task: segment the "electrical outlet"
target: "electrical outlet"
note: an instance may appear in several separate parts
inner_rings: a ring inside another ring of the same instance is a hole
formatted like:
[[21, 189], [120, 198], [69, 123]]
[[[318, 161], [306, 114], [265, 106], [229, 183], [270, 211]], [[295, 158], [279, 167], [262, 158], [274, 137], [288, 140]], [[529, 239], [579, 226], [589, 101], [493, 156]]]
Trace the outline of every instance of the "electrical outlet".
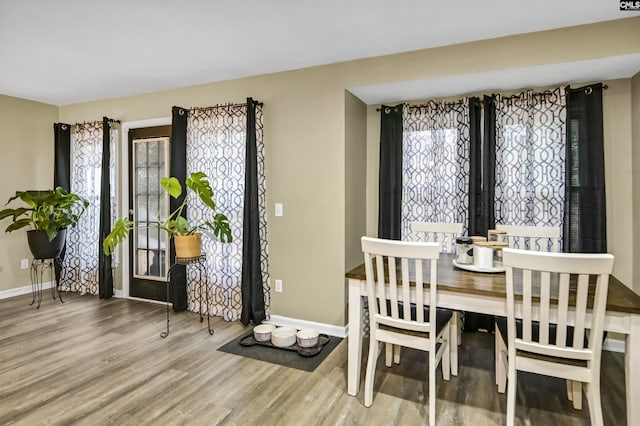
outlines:
[[283, 215], [283, 204], [279, 203], [275, 203], [275, 216], [278, 217], [282, 217]]
[[22, 259], [21, 262], [21, 269], [28, 269], [29, 265], [29, 260], [27, 259]]
[[282, 292], [282, 280], [278, 279], [276, 279], [275, 282], [275, 291], [278, 292]]

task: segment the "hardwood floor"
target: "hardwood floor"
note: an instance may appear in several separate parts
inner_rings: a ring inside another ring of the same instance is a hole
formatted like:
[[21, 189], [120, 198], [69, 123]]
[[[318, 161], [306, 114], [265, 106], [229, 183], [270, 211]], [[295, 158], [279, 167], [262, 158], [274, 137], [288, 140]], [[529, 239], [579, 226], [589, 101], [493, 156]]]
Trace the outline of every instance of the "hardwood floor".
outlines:
[[[402, 365], [387, 369], [382, 358], [378, 363], [373, 406], [368, 409], [363, 406], [363, 390], [356, 398], [346, 395], [346, 340], [341, 343], [312, 374], [220, 352], [216, 348], [249, 329], [240, 324], [214, 319], [215, 336], [209, 336], [196, 313], [171, 314], [171, 334], [164, 340], [158, 336], [164, 328], [165, 313], [163, 305], [120, 299], [100, 300], [96, 297], [64, 294], [66, 303], [53, 302], [47, 292], [39, 311], [28, 305], [31, 295], [0, 300], [0, 424], [38, 425], [43, 424], [119, 425], [166, 424], [215, 425], [419, 425], [427, 422], [425, 353], [403, 349]], [[493, 336], [485, 333], [465, 333], [460, 353], [460, 375], [445, 383], [439, 375], [437, 386], [437, 423], [441, 425], [486, 425], [503, 424], [507, 397], [496, 392], [493, 367]], [[566, 397], [563, 381], [521, 373], [518, 384], [517, 423], [529, 425], [589, 425], [586, 399], [582, 411], [574, 411]], [[609, 425], [625, 424], [623, 355], [605, 352], [603, 356], [602, 388], [605, 423]]]

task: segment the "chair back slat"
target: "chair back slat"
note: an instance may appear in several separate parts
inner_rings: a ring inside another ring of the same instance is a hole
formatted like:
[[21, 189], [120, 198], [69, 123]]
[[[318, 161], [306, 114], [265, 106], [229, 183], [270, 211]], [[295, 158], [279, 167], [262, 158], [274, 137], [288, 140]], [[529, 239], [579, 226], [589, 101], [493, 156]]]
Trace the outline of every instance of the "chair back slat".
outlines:
[[[528, 250], [503, 249], [503, 260], [506, 271], [508, 326], [508, 336], [513, 335], [516, 349], [524, 350], [541, 354], [574, 359], [595, 360], [594, 351], [599, 353], [601, 349], [604, 318], [609, 274], [612, 270], [614, 257], [609, 254], [548, 253]], [[522, 336], [516, 338], [516, 320], [515, 315], [517, 302], [522, 304]], [[522, 300], [516, 300], [515, 289], [518, 282], [522, 282]], [[567, 342], [568, 326], [573, 326], [573, 342]], [[588, 330], [589, 349], [584, 349], [585, 334]], [[556, 338], [550, 338], [552, 324], [555, 328]], [[534, 333], [532, 326], [536, 321], [540, 332]], [[591, 323], [586, 322], [588, 313], [591, 313]], [[590, 289], [594, 295], [593, 301], [589, 300]], [[532, 277], [540, 278], [532, 281]]]
[[547, 271], [540, 274], [541, 281], [540, 279], [540, 328], [540, 343], [545, 344], [549, 344], [549, 328], [550, 294], [550, 275]]
[[[388, 295], [388, 299], [390, 300], [390, 315], [392, 318], [399, 319], [398, 306], [398, 280], [396, 274], [390, 274], [389, 277], [390, 279]], [[395, 271], [396, 267], [396, 258], [391, 256], [387, 258], [389, 272], [390, 271]], [[384, 299], [379, 299], [379, 303], [386, 303], [386, 298]], [[404, 288], [405, 283], [401, 281]]]
[[569, 274], [562, 274], [559, 279], [558, 298], [558, 303], [557, 308], [558, 312], [557, 319], [557, 331], [555, 344], [560, 347], [566, 347], [567, 330], [568, 324], [567, 319], [569, 307], [569, 291], [570, 287]]
[[425, 242], [437, 242], [441, 244], [441, 249], [443, 253], [455, 253], [455, 241], [457, 237], [462, 235], [463, 229], [463, 223], [451, 223], [429, 222], [411, 222], [410, 227], [412, 235], [417, 235], [417, 240]]
[[[423, 276], [422, 261], [415, 261], [415, 282], [416, 306], [424, 306], [424, 281]], [[421, 323], [425, 321], [423, 309], [416, 309], [417, 322]]]
[[[402, 293], [402, 300], [406, 301], [411, 300], [411, 291], [409, 269], [409, 261], [407, 258], [403, 258], [401, 262], [402, 262], [402, 280], [403, 284]], [[403, 303], [403, 318], [410, 318], [410, 303]]]
[[532, 275], [531, 270], [524, 270], [523, 273], [523, 332], [523, 339], [529, 342], [532, 338]]
[[[601, 275], [596, 278], [596, 294], [594, 300], [593, 312], [606, 311], [609, 275]], [[590, 338], [588, 343], [589, 349], [594, 350], [594, 345], [600, 346], [601, 341], [595, 342]], [[603, 327], [604, 319], [604, 314], [602, 319], [595, 319], [601, 322], [600, 323], [599, 326]]]
[[[376, 261], [377, 273], [376, 292], [375, 290], [376, 295], [375, 298], [379, 300], [382, 299], [384, 300], [386, 295], [386, 290], [384, 276], [384, 258], [380, 255], [375, 255]], [[386, 316], [390, 315], [387, 304], [385, 303], [379, 306], [379, 310]]]
[[517, 226], [497, 224], [495, 229], [508, 232], [502, 239], [508, 242], [510, 247], [515, 248], [542, 251], [559, 252], [560, 248], [559, 242], [560, 242], [561, 231], [560, 227], [538, 226]]
[[585, 322], [587, 310], [587, 300], [589, 285], [589, 276], [581, 273], [578, 277], [577, 291], [575, 308], [576, 314], [574, 330], [573, 348], [582, 348], [584, 344], [584, 340]]

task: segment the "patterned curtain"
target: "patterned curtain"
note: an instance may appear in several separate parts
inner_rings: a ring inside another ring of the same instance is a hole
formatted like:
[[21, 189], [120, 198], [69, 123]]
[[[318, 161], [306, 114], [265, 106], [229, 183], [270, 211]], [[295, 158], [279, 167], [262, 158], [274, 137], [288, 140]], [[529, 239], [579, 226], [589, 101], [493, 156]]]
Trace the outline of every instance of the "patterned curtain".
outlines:
[[[71, 192], [81, 195], [89, 200], [90, 204], [75, 227], [68, 229], [66, 240], [66, 253], [63, 263], [63, 270], [61, 284], [61, 289], [67, 291], [74, 291], [84, 294], [98, 295], [99, 231], [101, 174], [102, 168], [103, 122], [76, 124], [71, 144]], [[117, 132], [111, 132], [110, 147], [111, 151], [110, 162], [111, 178], [111, 224], [116, 216], [116, 204], [115, 181]]]
[[[243, 223], [247, 108], [246, 104], [234, 105], [229, 104], [206, 108], [194, 108], [189, 111], [187, 119], [187, 173], [202, 171], [208, 175], [215, 194], [216, 207], [228, 217], [232, 231], [233, 243], [221, 243], [214, 237], [203, 239], [203, 250], [207, 256], [208, 281], [213, 289], [209, 303], [213, 306], [212, 315], [220, 316], [229, 321], [240, 320], [242, 309], [242, 296], [241, 292]], [[258, 193], [260, 216], [261, 260], [265, 306], [268, 319], [269, 299], [266, 225], [266, 209], [262, 107], [258, 104], [256, 108], [256, 139], [258, 162]], [[198, 312], [199, 308], [196, 292], [198, 275], [194, 268], [188, 270], [187, 289], [189, 310]], [[188, 220], [201, 220], [207, 211], [191, 197], [188, 202]]]
[[523, 226], [562, 226], [564, 211], [565, 183], [566, 115], [566, 101], [564, 91], [558, 88], [542, 93], [524, 92], [518, 95], [507, 97], [496, 95], [495, 190], [495, 224]]
[[470, 153], [469, 104], [467, 98], [456, 102], [432, 101], [423, 105], [405, 107], [403, 122], [403, 170], [402, 215], [401, 227], [403, 240], [418, 240], [419, 236], [410, 231], [410, 223], [415, 221], [434, 222], [464, 223], [463, 233], [467, 233], [469, 213], [469, 188], [470, 166], [469, 157]]

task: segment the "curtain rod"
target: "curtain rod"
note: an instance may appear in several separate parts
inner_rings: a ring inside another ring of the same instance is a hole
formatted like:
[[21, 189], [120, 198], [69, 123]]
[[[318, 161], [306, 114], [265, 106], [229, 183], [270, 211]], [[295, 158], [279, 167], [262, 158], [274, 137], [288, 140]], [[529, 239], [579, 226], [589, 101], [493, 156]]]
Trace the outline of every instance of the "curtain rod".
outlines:
[[[553, 92], [550, 90], [546, 90], [546, 91], [538, 93], [534, 93], [534, 95], [550, 94]], [[602, 86], [604, 90], [607, 90], [608, 88], [608, 84], [607, 86], [606, 84]], [[421, 105], [412, 105], [404, 104], [407, 105], [410, 107], [415, 106], [413, 107], [418, 107]], [[513, 95], [508, 98], [514, 98], [520, 96], [518, 95]], [[381, 111], [381, 108], [376, 108], [377, 113], [378, 112]], [[399, 105], [395, 105], [394, 107], [400, 105], [402, 104], [397, 104]], [[454, 102], [450, 102], [452, 103], [456, 103], [455, 100]]]
[[[234, 107], [245, 106], [247, 105], [246, 101], [245, 103], [231, 103], [219, 104], [211, 106], [202, 107], [198, 106], [193, 106], [188, 108], [189, 111], [200, 110], [204, 110], [220, 108]], [[258, 101], [254, 101], [255, 104], [259, 106], [263, 106], [263, 103]]]
[[[103, 124], [103, 120], [97, 120], [93, 121], [86, 121], [75, 123], [74, 126], [85, 125], [99, 125]], [[120, 124], [121, 122], [120, 120], [108, 118], [107, 121], [110, 123], [116, 123]]]

